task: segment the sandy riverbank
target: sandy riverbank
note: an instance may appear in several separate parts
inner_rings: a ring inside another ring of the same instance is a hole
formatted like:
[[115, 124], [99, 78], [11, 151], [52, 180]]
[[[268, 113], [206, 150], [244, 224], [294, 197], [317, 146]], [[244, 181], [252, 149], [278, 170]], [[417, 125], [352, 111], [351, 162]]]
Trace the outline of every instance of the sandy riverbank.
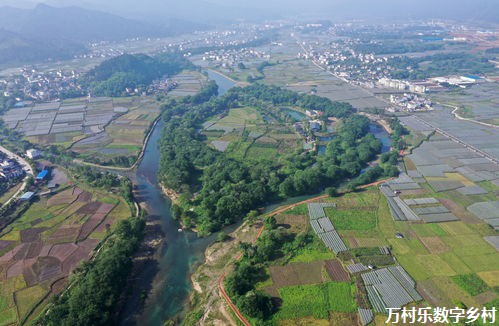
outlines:
[[378, 124], [383, 127], [383, 128], [387, 133], [391, 134], [393, 131], [388, 121], [384, 119], [379, 116], [364, 112], [359, 112], [360, 115], [363, 115], [370, 119], [372, 121]]

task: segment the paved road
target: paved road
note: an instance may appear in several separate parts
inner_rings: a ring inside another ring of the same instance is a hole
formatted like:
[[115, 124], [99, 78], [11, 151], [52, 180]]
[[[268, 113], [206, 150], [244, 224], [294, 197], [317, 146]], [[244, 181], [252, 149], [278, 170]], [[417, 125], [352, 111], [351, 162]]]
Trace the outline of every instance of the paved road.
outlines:
[[414, 115], [413, 117], [420, 122], [433, 129], [437, 132], [455, 142], [471, 150], [482, 157], [487, 159], [491, 162], [497, 165], [499, 165], [499, 159], [498, 159], [494, 156], [487, 153], [468, 143], [449, 133], [443, 130], [437, 126], [419, 117]]
[[25, 172], [26, 172], [26, 176], [21, 187], [19, 189], [10, 199], [5, 202], [2, 206], [3, 207], [7, 205], [13, 200], [18, 197], [26, 190], [27, 184], [27, 180], [30, 176], [34, 176], [34, 171], [30, 164], [24, 159], [2, 146], [0, 146], [0, 152], [3, 152], [8, 158], [16, 160], [22, 167]]
[[23, 170], [27, 173], [25, 174], [32, 175], [33, 177], [34, 173], [33, 170], [29, 163], [26, 160], [12, 152], [2, 146], [0, 146], [0, 151], [7, 155], [8, 158], [16, 160], [23, 168]]

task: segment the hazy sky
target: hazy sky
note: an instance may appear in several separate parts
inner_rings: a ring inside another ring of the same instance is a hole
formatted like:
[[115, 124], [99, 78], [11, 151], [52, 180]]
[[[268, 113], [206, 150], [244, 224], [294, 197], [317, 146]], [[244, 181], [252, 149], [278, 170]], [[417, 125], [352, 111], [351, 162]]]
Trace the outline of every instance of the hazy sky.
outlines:
[[197, 20], [216, 20], [224, 17], [229, 18], [265, 18], [289, 16], [297, 17], [313, 15], [318, 17], [335, 19], [372, 18], [408, 19], [415, 18], [449, 18], [469, 20], [494, 20], [499, 23], [499, 0], [138, 0], [43, 0], [39, 1], [27, 0], [0, 0], [0, 4], [18, 5], [19, 6], [31, 3], [43, 2], [58, 6], [73, 5], [106, 11], [130, 17], [135, 16], [143, 20], [148, 18], [157, 19], [163, 16]]

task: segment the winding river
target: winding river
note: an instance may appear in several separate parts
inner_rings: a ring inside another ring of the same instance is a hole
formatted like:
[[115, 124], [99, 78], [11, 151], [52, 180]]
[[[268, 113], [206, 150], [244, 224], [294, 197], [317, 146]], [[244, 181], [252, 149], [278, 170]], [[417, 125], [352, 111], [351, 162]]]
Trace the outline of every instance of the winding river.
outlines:
[[[130, 176], [135, 181], [137, 192], [137, 199], [146, 205], [151, 220], [157, 223], [164, 235], [164, 245], [158, 250], [158, 259], [144, 265], [133, 284], [133, 294], [127, 302], [122, 312], [122, 325], [142, 325], [161, 326], [166, 319], [182, 320], [188, 297], [192, 288], [190, 277], [198, 265], [203, 262], [205, 249], [214, 241], [214, 236], [199, 239], [193, 232], [178, 232], [179, 225], [172, 217], [170, 212], [171, 202], [162, 192], [158, 185], [159, 155], [158, 145], [163, 127], [161, 120], [154, 129], [147, 144], [143, 158], [135, 174]], [[220, 96], [236, 84], [215, 71], [207, 71], [209, 78], [217, 82]], [[382, 128], [378, 129], [374, 126], [372, 131], [387, 145], [388, 135]], [[141, 293], [149, 293], [142, 308], [142, 302]]]
[[[172, 217], [170, 210], [171, 202], [162, 192], [158, 185], [157, 175], [159, 168], [160, 157], [158, 148], [163, 125], [161, 120], [154, 129], [147, 144], [143, 158], [137, 169], [136, 174], [131, 176], [135, 181], [137, 192], [137, 200], [146, 206], [151, 220], [158, 222], [164, 235], [164, 246], [159, 249], [157, 261], [146, 264], [137, 277], [144, 282], [137, 281], [133, 286], [139, 288], [134, 290], [135, 294], [128, 301], [122, 314], [122, 325], [149, 325], [153, 326], [162, 325], [165, 320], [182, 318], [184, 310], [191, 288], [190, 276], [198, 265], [203, 262], [205, 249], [214, 241], [214, 236], [199, 239], [193, 232], [178, 232], [179, 225]], [[221, 75], [212, 71], [208, 71], [209, 78], [216, 81], [219, 86], [219, 95], [222, 95], [236, 84]], [[145, 293], [150, 292], [145, 302], [143, 309], [139, 309], [142, 304], [140, 296], [141, 292]]]

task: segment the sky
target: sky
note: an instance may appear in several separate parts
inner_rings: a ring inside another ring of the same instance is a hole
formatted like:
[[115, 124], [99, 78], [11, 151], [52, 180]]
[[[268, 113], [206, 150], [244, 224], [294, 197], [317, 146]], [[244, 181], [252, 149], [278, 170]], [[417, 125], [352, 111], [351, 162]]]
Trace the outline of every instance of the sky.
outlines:
[[238, 19], [266, 19], [292, 17], [297, 18], [315, 17], [335, 20], [380, 18], [391, 19], [450, 18], [461, 20], [485, 20], [499, 22], [499, 0], [351, 0], [139, 0], [43, 0], [39, 1], [29, 0], [0, 0], [0, 5], [32, 6], [37, 2], [43, 2], [51, 5], [64, 6], [73, 5], [105, 11], [131, 18], [158, 20], [162, 17], [175, 17], [189, 20], [202, 21], [216, 21], [229, 18]]

